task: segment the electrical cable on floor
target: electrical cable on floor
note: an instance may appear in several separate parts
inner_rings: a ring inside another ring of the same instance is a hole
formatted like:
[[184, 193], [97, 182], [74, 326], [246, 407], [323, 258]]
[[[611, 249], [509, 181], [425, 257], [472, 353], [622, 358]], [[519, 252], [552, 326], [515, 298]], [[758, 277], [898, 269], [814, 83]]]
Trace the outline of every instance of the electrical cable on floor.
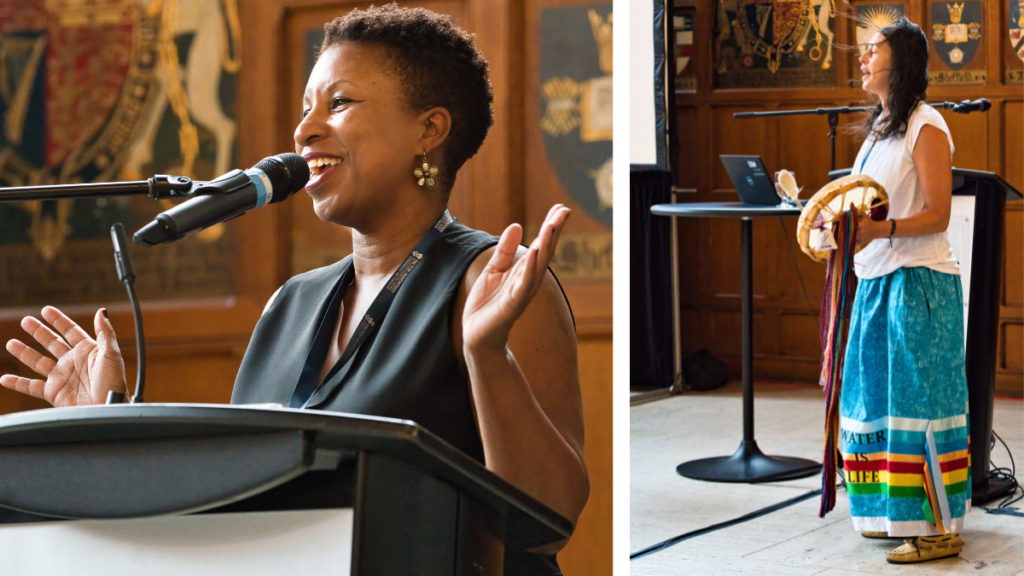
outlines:
[[993, 430], [992, 433], [994, 438], [991, 442], [991, 447], [995, 448], [995, 438], [1004, 446], [1010, 459], [1011, 468], [997, 467], [990, 462], [989, 479], [1004, 482], [1008, 481], [1012, 483], [1012, 489], [1009, 495], [1004, 498], [1000, 503], [993, 508], [978, 506], [987, 513], [1020, 517], [1024, 517], [1024, 513], [1009, 506], [1024, 498], [1024, 491], [1021, 491], [1021, 487], [1015, 476], [1015, 463], [1012, 454], [1004, 440]]
[[821, 495], [821, 488], [767, 507], [734, 519], [689, 532], [666, 540], [633, 553], [629, 556], [631, 561], [663, 550], [689, 539], [748, 521], [791, 506], [814, 497]]
[[807, 306], [816, 325], [820, 334], [821, 329], [818, 318], [818, 314], [814, 311], [810, 301], [802, 274], [799, 269], [798, 264], [789, 234], [784, 222], [783, 217], [779, 216], [779, 221], [783, 229], [791, 257], [793, 263], [798, 276]]

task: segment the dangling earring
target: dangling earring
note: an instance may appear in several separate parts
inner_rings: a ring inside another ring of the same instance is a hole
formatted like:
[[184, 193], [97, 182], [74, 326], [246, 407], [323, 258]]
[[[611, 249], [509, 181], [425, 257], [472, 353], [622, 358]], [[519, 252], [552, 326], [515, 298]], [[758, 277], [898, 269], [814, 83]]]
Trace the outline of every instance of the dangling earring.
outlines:
[[426, 154], [424, 150], [422, 167], [414, 169], [414, 175], [418, 180], [418, 185], [422, 187], [431, 188], [435, 187], [437, 184], [437, 176], [439, 172], [439, 168], [436, 166], [430, 166]]

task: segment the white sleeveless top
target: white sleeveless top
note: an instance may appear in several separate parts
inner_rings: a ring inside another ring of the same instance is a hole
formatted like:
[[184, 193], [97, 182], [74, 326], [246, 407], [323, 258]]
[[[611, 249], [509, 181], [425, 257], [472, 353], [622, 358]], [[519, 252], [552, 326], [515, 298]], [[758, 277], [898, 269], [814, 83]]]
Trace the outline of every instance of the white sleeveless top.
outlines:
[[[933, 108], [921, 101], [911, 115], [905, 137], [895, 136], [876, 142], [874, 136], [869, 136], [863, 144], [854, 163], [852, 174], [866, 174], [884, 186], [890, 200], [888, 219], [905, 219], [923, 211], [924, 201], [917, 169], [912, 154], [920, 131], [926, 125], [932, 125], [941, 130], [948, 138], [951, 156], [955, 149], [949, 130], [942, 116]], [[946, 231], [940, 233], [911, 238], [893, 238], [891, 247], [887, 238], [873, 240], [854, 257], [856, 276], [862, 279], [878, 278], [903, 267], [925, 267], [939, 272], [956, 275], [961, 273], [952, 251]]]

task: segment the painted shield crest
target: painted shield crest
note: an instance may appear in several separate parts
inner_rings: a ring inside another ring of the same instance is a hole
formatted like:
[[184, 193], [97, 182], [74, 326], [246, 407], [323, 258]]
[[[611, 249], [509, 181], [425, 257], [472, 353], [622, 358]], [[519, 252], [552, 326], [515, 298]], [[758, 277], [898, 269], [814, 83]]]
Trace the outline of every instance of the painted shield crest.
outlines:
[[153, 90], [156, 59], [157, 20], [147, 18], [130, 2], [119, 0], [93, 3], [19, 0], [5, 3], [0, 12], [0, 109], [5, 120], [0, 142], [6, 156], [0, 179], [2, 185], [95, 180], [111, 176], [116, 160], [124, 152], [140, 122], [140, 114]]
[[[812, 5], [811, 0], [767, 0], [753, 1], [747, 0], [737, 15], [737, 22], [744, 38], [756, 55], [768, 59], [769, 67], [773, 72], [778, 69], [781, 55], [793, 52], [800, 44], [811, 23]], [[817, 56], [820, 58], [820, 47]]]
[[1024, 62], [1024, 0], [1009, 0], [1009, 35], [1012, 47], [1019, 58]]
[[592, 218], [610, 228], [612, 224], [612, 12], [609, 3], [597, 5], [547, 8], [541, 11], [541, 53], [540, 72], [542, 117], [540, 124], [548, 158], [566, 191]]
[[976, 54], [981, 44], [982, 32], [982, 2], [978, 0], [968, 0], [961, 2], [939, 2], [931, 5], [931, 16], [933, 48], [941, 60], [953, 70], [957, 71], [964, 67]]
[[674, 25], [676, 37], [676, 74], [684, 74], [690, 61], [693, 49], [693, 35], [692, 22], [693, 18], [692, 13], [674, 16]]
[[[239, 26], [236, 0], [7, 0], [0, 5], [0, 186], [13, 186], [142, 179], [155, 173], [171, 173], [206, 179], [229, 170], [234, 150], [235, 122], [227, 113], [234, 102], [234, 75], [239, 70]], [[46, 262], [53, 261], [69, 241], [107, 237], [110, 221], [122, 221], [131, 228], [150, 218], [160, 205], [137, 206], [125, 197], [111, 200], [23, 202], [0, 206], [0, 244], [31, 244]], [[216, 240], [224, 229], [218, 225], [200, 234], [203, 240]]]
[[[0, 136], [0, 186], [40, 185], [61, 182], [86, 182], [111, 179], [140, 125], [143, 111], [151, 101], [155, 80], [157, 20], [138, 10], [133, 1], [103, 0], [88, 3], [74, 0], [14, 0], [0, 5], [0, 116], [4, 123]], [[27, 214], [31, 222], [24, 233], [44, 258], [51, 261], [72, 232], [74, 201], [20, 202], [13, 207]], [[12, 208], [4, 207], [4, 214], [10, 218]]]

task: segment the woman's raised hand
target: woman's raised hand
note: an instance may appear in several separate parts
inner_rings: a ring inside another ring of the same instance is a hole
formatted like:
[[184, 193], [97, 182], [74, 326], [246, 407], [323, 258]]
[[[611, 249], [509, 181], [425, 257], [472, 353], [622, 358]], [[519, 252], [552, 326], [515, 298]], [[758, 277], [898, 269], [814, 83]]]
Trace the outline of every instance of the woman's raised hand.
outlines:
[[47, 305], [40, 314], [56, 331], [34, 317], [24, 317], [21, 327], [58, 360], [55, 361], [14, 338], [5, 345], [7, 350], [44, 379], [31, 379], [8, 374], [0, 377], [0, 385], [47, 401], [57, 407], [103, 404], [109, 391], [127, 392], [124, 362], [105, 309], [98, 310], [93, 321], [97, 336], [95, 340], [83, 329], [56, 308]]
[[504, 352], [512, 326], [536, 294], [544, 279], [548, 265], [554, 253], [560, 233], [571, 211], [563, 205], [557, 204], [549, 211], [537, 237], [523, 256], [516, 260], [516, 255], [522, 236], [522, 227], [517, 224], [510, 225], [503, 233], [491, 258], [471, 289], [466, 302], [462, 319], [464, 349], [468, 352]]

